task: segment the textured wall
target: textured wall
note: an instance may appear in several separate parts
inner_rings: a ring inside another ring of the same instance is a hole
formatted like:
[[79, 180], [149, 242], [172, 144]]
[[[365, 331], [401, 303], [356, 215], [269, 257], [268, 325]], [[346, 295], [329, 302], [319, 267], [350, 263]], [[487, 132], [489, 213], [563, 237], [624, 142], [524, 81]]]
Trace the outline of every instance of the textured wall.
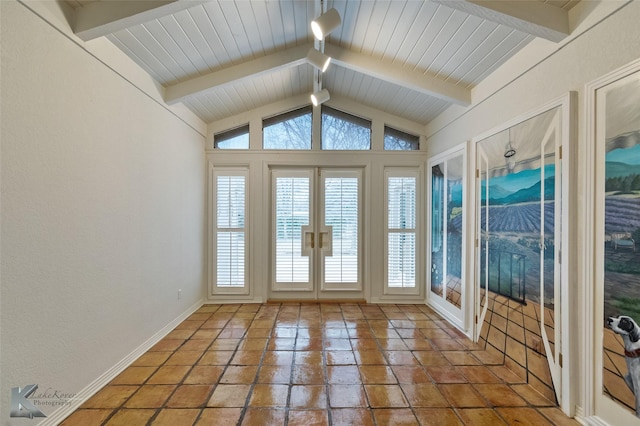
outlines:
[[[33, 424], [33, 420], [10, 420], [8, 408], [11, 387], [37, 383], [42, 391], [48, 388], [67, 393], [78, 392], [198, 301], [204, 296], [204, 136], [22, 5], [15, 2], [2, 1], [1, 129], [1, 281], [1, 424]], [[42, 407], [47, 415], [54, 409]], [[182, 289], [181, 300], [176, 295]]]

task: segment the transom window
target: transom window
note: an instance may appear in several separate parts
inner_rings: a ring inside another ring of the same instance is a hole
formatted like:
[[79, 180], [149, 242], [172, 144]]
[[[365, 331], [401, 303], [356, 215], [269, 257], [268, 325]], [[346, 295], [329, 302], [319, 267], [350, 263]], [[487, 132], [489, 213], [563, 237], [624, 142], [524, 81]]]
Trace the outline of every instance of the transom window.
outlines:
[[322, 110], [322, 150], [371, 150], [371, 122], [367, 120], [323, 105]]
[[387, 126], [385, 126], [384, 139], [384, 150], [419, 150], [419, 137]]
[[214, 135], [214, 148], [219, 149], [249, 149], [249, 124], [226, 131]]
[[263, 149], [269, 149], [276, 150], [280, 149], [285, 150], [310, 150], [312, 137], [312, 108], [309, 106], [263, 120]]

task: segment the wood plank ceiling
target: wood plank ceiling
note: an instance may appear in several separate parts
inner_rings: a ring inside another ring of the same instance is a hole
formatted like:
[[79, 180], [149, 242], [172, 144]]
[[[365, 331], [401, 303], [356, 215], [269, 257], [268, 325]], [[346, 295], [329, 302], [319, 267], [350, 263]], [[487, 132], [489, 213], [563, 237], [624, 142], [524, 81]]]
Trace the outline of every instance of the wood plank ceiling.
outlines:
[[425, 125], [452, 104], [468, 105], [471, 100], [471, 89], [534, 38], [541, 37], [557, 42], [569, 34], [568, 12], [579, 0], [431, 0], [328, 0], [321, 7], [320, 0], [247, 0], [113, 1], [69, 0], [68, 4], [75, 9], [74, 32], [85, 40], [105, 36], [144, 69], [166, 89], [165, 100], [169, 103], [182, 102], [205, 122], [212, 122], [290, 97], [310, 93], [314, 90], [314, 68], [304, 59], [308, 49], [315, 45], [309, 24], [323, 7], [337, 9], [342, 19], [341, 25], [329, 35], [323, 48], [334, 60], [322, 77], [322, 84], [330, 93]]

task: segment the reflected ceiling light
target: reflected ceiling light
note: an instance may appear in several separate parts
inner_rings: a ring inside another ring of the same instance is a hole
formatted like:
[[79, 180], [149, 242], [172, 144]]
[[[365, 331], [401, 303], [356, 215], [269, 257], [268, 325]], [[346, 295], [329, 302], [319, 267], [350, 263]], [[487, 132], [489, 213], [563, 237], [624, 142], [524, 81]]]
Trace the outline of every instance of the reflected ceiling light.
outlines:
[[340, 25], [341, 21], [340, 16], [338, 12], [335, 8], [331, 8], [319, 17], [311, 22], [311, 27], [315, 37], [319, 40], [323, 40], [328, 34]]
[[322, 104], [330, 99], [330, 95], [327, 89], [324, 89], [320, 91], [315, 93], [311, 94], [311, 99], [313, 106], [317, 106]]
[[318, 50], [312, 47], [308, 52], [306, 58], [309, 63], [321, 71], [321, 72], [325, 72], [329, 65], [331, 60], [331, 58]]

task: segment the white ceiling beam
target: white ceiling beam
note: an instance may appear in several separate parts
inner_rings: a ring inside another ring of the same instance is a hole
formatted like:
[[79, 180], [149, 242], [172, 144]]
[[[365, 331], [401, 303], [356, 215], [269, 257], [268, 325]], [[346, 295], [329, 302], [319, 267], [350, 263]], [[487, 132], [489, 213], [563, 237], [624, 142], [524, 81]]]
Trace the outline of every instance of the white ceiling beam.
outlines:
[[300, 46], [277, 52], [270, 55], [245, 62], [216, 71], [179, 83], [166, 87], [164, 100], [168, 104], [173, 104], [182, 101], [187, 97], [196, 94], [201, 93], [246, 79], [255, 77], [282, 69], [301, 65], [307, 61], [306, 56], [313, 44], [306, 44]]
[[552, 5], [536, 0], [430, 0], [432, 1], [490, 21], [498, 23], [534, 36], [555, 42], [560, 42], [570, 34], [569, 15], [568, 11]]
[[118, 31], [156, 19], [205, 3], [207, 0], [129, 0], [127, 1], [99, 1], [89, 3], [77, 9], [73, 29], [74, 33], [84, 41], [90, 40], [111, 34]]
[[416, 91], [463, 106], [469, 106], [471, 102], [471, 90], [425, 74], [365, 55], [349, 51], [336, 46], [326, 44], [324, 53], [332, 58], [332, 65], [337, 65]]

